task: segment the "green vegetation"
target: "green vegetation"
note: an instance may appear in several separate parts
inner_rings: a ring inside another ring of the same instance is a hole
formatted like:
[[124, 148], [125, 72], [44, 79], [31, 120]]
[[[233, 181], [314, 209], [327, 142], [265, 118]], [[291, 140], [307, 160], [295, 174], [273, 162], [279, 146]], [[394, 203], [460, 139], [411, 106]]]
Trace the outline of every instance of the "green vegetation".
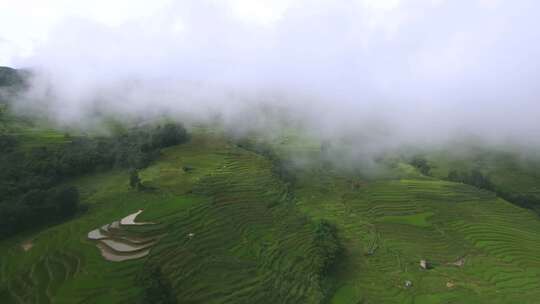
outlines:
[[329, 274], [337, 264], [343, 249], [338, 238], [336, 228], [330, 222], [323, 220], [319, 220], [315, 226], [314, 245], [318, 253], [317, 255], [321, 257], [320, 264], [318, 268], [321, 276]]
[[386, 216], [379, 218], [379, 221], [388, 223], [403, 224], [411, 225], [421, 227], [427, 227], [432, 226], [428, 220], [433, 214], [432, 212], [426, 212], [422, 213], [408, 215]]
[[141, 273], [138, 279], [143, 289], [143, 294], [141, 298], [137, 303], [144, 304], [173, 304], [178, 303], [174, 295], [174, 292], [168, 280], [163, 274], [160, 266], [156, 266], [149, 269], [146, 266]]
[[[332, 280], [325, 275], [333, 266], [339, 248], [335, 229], [325, 223], [317, 223], [304, 216], [297, 210], [286, 185], [273, 171], [272, 162], [261, 156], [228, 144], [223, 137], [199, 130], [189, 143], [164, 149], [160, 158], [150, 166], [140, 170], [138, 175], [142, 184], [157, 190], [143, 192], [130, 190], [128, 170], [92, 174], [69, 182], [81, 190], [81, 202], [89, 207], [87, 212], [74, 219], [49, 228], [6, 240], [0, 246], [2, 264], [0, 281], [9, 303], [18, 301], [68, 303], [83, 301], [92, 303], [113, 302], [166, 302], [169, 297], [155, 292], [157, 286], [169, 286], [178, 302], [191, 301], [195, 303], [249, 303], [254, 300], [264, 303], [320, 303], [329, 297], [333, 288]], [[145, 210], [140, 217], [140, 221], [151, 221], [159, 224], [129, 228], [141, 234], [162, 236], [147, 258], [119, 263], [107, 262], [86, 235], [90, 231], [141, 208]], [[159, 268], [159, 274], [141, 278], [141, 273]], [[71, 259], [58, 265], [58, 275], [52, 267], [56, 261], [63, 261], [65, 255]], [[25, 252], [20, 246], [29, 239], [33, 247]], [[194, 169], [188, 172], [182, 169], [188, 164]]]
[[425, 175], [429, 175], [430, 173], [431, 168], [428, 163], [428, 161], [424, 158], [420, 156], [416, 156], [411, 160], [410, 164], [418, 169], [420, 172], [421, 173]]
[[[184, 128], [178, 124], [167, 123], [163, 126], [134, 128], [112, 137], [69, 136], [65, 143], [53, 146], [46, 144], [28, 149], [20, 146], [16, 135], [8, 131], [0, 134], [0, 168], [0, 238], [6, 237], [29, 228], [56, 221], [74, 215], [78, 208], [77, 190], [71, 188], [59, 190], [52, 188], [70, 178], [115, 167], [139, 169], [144, 167], [159, 156], [159, 149], [187, 141], [188, 137]], [[132, 180], [137, 188], [141, 188], [140, 181]]]
[[[380, 161], [384, 174], [374, 176], [340, 168], [327, 161], [330, 148], [294, 133], [266, 141], [250, 139], [238, 142], [211, 128], [198, 127], [191, 130], [189, 142], [184, 129], [173, 125], [121, 129], [109, 138], [72, 135], [56, 141], [49, 140], [51, 130], [24, 138], [5, 131], [5, 155], [18, 154], [26, 165], [10, 170], [1, 170], [40, 179], [54, 177], [52, 182], [35, 182], [12, 195], [0, 207], [0, 215], [17, 204], [32, 211], [17, 217], [24, 229], [11, 231], [0, 243], [0, 295], [5, 303], [329, 303], [337, 304], [386, 303], [536, 303], [540, 295], [540, 221], [538, 215], [505, 199], [504, 192], [534, 197], [538, 195], [534, 165], [519, 167], [511, 155], [466, 159], [452, 158], [449, 154], [426, 153], [412, 159], [388, 158]], [[106, 261], [88, 236], [89, 232], [131, 214], [143, 208], [137, 220], [156, 224], [127, 226], [116, 231], [117, 237], [128, 236], [156, 240], [147, 257], [121, 262]], [[504, 170], [524, 183], [505, 180]], [[299, 155], [311, 161], [300, 164], [294, 161]], [[422, 259], [431, 265], [430, 270], [419, 267]], [[13, 225], [2, 219], [2, 232]], [[18, 162], [4, 160], [8, 168]]]
[[[338, 287], [330, 303], [535, 303], [538, 295], [540, 265], [537, 257], [540, 252], [538, 245], [540, 222], [536, 215], [499, 198], [496, 193], [475, 186], [446, 181], [448, 171], [441, 176], [441, 166], [432, 155], [427, 154], [424, 161], [411, 162], [418, 172], [411, 171], [404, 163], [387, 162], [394, 172], [388, 172], [384, 177], [362, 178], [338, 170], [326, 168], [322, 165], [306, 167], [296, 172], [297, 180], [295, 191], [299, 207], [312, 218], [327, 220], [334, 224], [344, 248], [344, 253], [335, 278]], [[281, 144], [274, 144], [284, 158], [290, 153], [289, 143]], [[419, 263], [424, 258], [434, 267], [429, 270], [422, 269]], [[480, 176], [473, 174], [473, 180], [482, 181]], [[464, 163], [454, 166], [461, 170]], [[313, 150], [306, 146], [306, 153]], [[425, 177], [426, 172], [434, 177]], [[295, 145], [295, 153], [299, 148]]]
[[78, 210], [79, 198], [78, 190], [72, 186], [65, 186], [41, 190], [37, 189], [31, 190], [26, 193], [15, 202], [4, 202], [0, 203], [0, 237], [4, 237], [12, 235], [23, 230], [33, 228], [45, 224], [65, 219], [75, 214]]
[[141, 189], [142, 185], [139, 175], [138, 171], [136, 169], [132, 169], [131, 171], [130, 169], [130, 177], [129, 184], [132, 189]]
[[530, 209], [540, 215], [540, 175], [540, 163], [537, 159], [525, 158], [517, 154], [504, 151], [487, 151], [484, 149], [476, 148], [464, 154], [454, 155], [450, 154], [434, 153], [431, 160], [436, 166], [435, 175], [439, 178], [471, 185], [478, 188], [494, 192], [500, 197], [518, 206]]

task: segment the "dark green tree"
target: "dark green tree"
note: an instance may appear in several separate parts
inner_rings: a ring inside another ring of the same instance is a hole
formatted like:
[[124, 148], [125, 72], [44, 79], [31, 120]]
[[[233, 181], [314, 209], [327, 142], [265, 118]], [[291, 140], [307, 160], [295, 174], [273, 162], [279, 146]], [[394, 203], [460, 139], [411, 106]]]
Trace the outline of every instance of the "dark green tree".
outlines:
[[144, 270], [139, 277], [139, 282], [143, 288], [143, 294], [140, 300], [139, 299], [139, 304], [176, 304], [177, 301], [173, 293], [172, 287], [167, 279], [163, 274], [159, 266], [155, 266]]
[[62, 217], [67, 217], [75, 214], [78, 208], [79, 198], [79, 193], [76, 187], [70, 186], [65, 186], [67, 187], [62, 187], [58, 189], [54, 189], [51, 195], [49, 200], [56, 205], [57, 213], [59, 215]]
[[157, 128], [154, 132], [152, 140], [154, 147], [167, 147], [179, 144], [187, 140], [187, 133], [185, 129], [181, 124], [175, 123], [166, 123], [166, 124]]
[[411, 160], [410, 164], [415, 167], [424, 175], [429, 175], [430, 173], [431, 168], [428, 163], [426, 159], [420, 156], [416, 156]]
[[138, 172], [139, 171], [135, 169], [131, 169], [133, 170], [130, 170], [130, 187], [133, 189], [137, 189], [138, 191], [141, 187], [141, 181]]
[[315, 223], [314, 236], [314, 241], [315, 249], [318, 254], [319, 262], [319, 272], [321, 275], [325, 275], [331, 271], [338, 260], [343, 251], [342, 246], [337, 236], [336, 228], [332, 224], [325, 220], [321, 220]]

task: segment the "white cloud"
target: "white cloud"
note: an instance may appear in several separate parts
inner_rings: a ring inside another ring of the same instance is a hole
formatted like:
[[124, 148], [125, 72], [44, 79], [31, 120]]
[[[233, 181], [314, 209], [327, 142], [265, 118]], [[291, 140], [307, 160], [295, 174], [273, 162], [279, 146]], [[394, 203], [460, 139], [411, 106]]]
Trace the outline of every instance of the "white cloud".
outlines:
[[[132, 20], [150, 18], [156, 14], [162, 14], [163, 8], [173, 6], [180, 7], [189, 6], [192, 1], [152, 0], [68, 0], [5, 0], [0, 2], [0, 37], [4, 37], [10, 44], [0, 45], [0, 64], [10, 65], [17, 58], [31, 55], [36, 46], [47, 41], [50, 31], [67, 19], [79, 18], [88, 20], [116, 28]], [[272, 0], [212, 0], [214, 4], [224, 10], [229, 10], [236, 18], [254, 26], [261, 26], [270, 27], [276, 24], [290, 8], [316, 1]], [[363, 15], [375, 27], [385, 27], [390, 34], [400, 23], [399, 17], [395, 15], [390, 15], [389, 11], [396, 9], [400, 6], [402, 0], [355, 0], [364, 5], [369, 12]], [[176, 30], [182, 29], [184, 23], [180, 19], [176, 23]], [[355, 3], [351, 1], [351, 7], [356, 7]]]
[[62, 0], [5, 0], [0, 2], [0, 34], [8, 43], [0, 46], [0, 64], [9, 65], [18, 57], [25, 57], [31, 55], [36, 46], [47, 41], [51, 30], [69, 18], [82, 18], [110, 26], [118, 26], [132, 19], [148, 17], [160, 10], [171, 1], [169, 0], [154, 0], [150, 1], [138, 0], [86, 0], [82, 1]]
[[[1, 19], [0, 34], [18, 46], [3, 54], [20, 50], [19, 45], [32, 45], [33, 55], [9, 60], [21, 66], [29, 65], [46, 71], [54, 88], [55, 98], [36, 100], [52, 103], [48, 109], [75, 120], [83, 116], [98, 103], [111, 111], [145, 113], [152, 110], [185, 111], [204, 117], [211, 108], [239, 124], [242, 110], [262, 100], [271, 100], [311, 123], [319, 131], [342, 133], [364, 133], [374, 129], [397, 134], [395, 139], [439, 138], [463, 129], [492, 137], [514, 136], [529, 141], [523, 134], [540, 133], [538, 97], [540, 90], [536, 82], [540, 75], [540, 22], [536, 16], [540, 3], [532, 0], [490, 2], [488, 8], [485, 1], [404, 0], [400, 1], [336, 0], [259, 1], [235, 0], [224, 1], [202, 0], [162, 2], [148, 6], [141, 1], [133, 2], [73, 2], [56, 0], [56, 9], [38, 6], [30, 13], [37, 17], [27, 25], [23, 25], [24, 8], [20, 6], [8, 21]], [[519, 117], [515, 120], [504, 120], [504, 116]], [[41, 27], [36, 33], [29, 29]]]

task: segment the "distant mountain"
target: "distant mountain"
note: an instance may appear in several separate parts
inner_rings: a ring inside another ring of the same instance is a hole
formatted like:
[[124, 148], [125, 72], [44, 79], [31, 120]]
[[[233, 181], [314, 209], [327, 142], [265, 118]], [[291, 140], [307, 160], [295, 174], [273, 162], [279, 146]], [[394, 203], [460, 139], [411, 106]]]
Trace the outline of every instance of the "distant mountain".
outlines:
[[25, 80], [24, 72], [8, 67], [0, 66], [0, 87], [21, 86], [24, 84], [24, 78]]
[[0, 66], [0, 104], [9, 104], [14, 98], [18, 93], [25, 89], [28, 85], [28, 79], [30, 78], [31, 72], [27, 70], [16, 69], [4, 66]]

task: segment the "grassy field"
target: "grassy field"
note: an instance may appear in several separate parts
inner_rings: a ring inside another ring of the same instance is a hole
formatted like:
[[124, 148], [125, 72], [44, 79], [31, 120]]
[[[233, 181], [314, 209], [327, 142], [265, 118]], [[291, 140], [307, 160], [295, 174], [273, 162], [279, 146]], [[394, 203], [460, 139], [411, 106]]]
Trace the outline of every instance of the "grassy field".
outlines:
[[[89, 209], [72, 220], [38, 231], [33, 231], [0, 242], [0, 294], [3, 303], [136, 303], [144, 292], [137, 278], [149, 267], [158, 265], [180, 303], [330, 303], [334, 304], [387, 303], [537, 303], [540, 296], [540, 222], [537, 215], [498, 198], [492, 193], [461, 184], [440, 180], [447, 168], [464, 164], [440, 161], [433, 177], [423, 176], [408, 164], [396, 161], [383, 176], [363, 178], [345, 171], [319, 165], [320, 144], [312, 139], [304, 141], [300, 136], [272, 141], [270, 146], [283, 158], [306, 156], [313, 160], [297, 168], [295, 185], [291, 189], [273, 173], [271, 161], [265, 157], [241, 148], [230, 142], [222, 134], [199, 128], [189, 143], [165, 149], [158, 161], [140, 172], [143, 184], [151, 190], [139, 192], [128, 188], [129, 173], [121, 170], [89, 175], [70, 182], [80, 189], [82, 202]], [[145, 258], [117, 263], [104, 260], [93, 240], [87, 240], [87, 232], [139, 210], [144, 209], [138, 220], [151, 221], [158, 224], [127, 228], [131, 234], [159, 236], [159, 241]], [[322, 273], [323, 258], [315, 240], [316, 223], [324, 219], [335, 226], [345, 252], [332, 273]], [[426, 259], [432, 268], [422, 269], [419, 262]], [[535, 191], [532, 183], [523, 189]], [[33, 245], [29, 250], [24, 250], [22, 244]], [[186, 165], [194, 170], [185, 172]]]

